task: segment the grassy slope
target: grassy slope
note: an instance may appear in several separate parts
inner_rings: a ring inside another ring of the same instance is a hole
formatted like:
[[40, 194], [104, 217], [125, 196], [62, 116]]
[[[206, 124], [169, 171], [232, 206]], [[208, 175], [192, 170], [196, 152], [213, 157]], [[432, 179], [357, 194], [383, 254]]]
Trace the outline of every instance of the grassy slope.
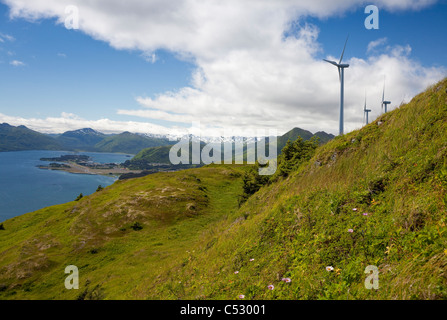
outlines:
[[[288, 178], [263, 188], [237, 210], [237, 195], [240, 190], [240, 179], [235, 177], [230, 166], [214, 166], [174, 173], [153, 175], [116, 184], [78, 202], [49, 208], [4, 222], [6, 231], [0, 231], [0, 298], [74, 298], [87, 289], [87, 298], [212, 299], [236, 299], [240, 293], [252, 299], [447, 299], [447, 228], [446, 224], [447, 156], [447, 79], [415, 97], [409, 104], [385, 114], [364, 128], [336, 138], [318, 149], [314, 158]], [[63, 267], [69, 264], [80, 266], [81, 290], [65, 290]], [[369, 265], [379, 266], [380, 290], [364, 289], [364, 268]], [[129, 225], [138, 220], [146, 225], [142, 231], [129, 230]], [[282, 282], [281, 277], [290, 277], [291, 283]], [[325, 266], [334, 266], [333, 272], [326, 271]], [[206, 193], [199, 189], [200, 185], [208, 187]], [[275, 285], [274, 291], [266, 289], [269, 284]]]
[[[202, 238], [199, 245], [191, 252], [186, 265], [178, 265], [164, 274], [165, 284], [148, 293], [150, 297], [228, 299], [236, 299], [240, 293], [252, 299], [447, 299], [447, 229], [446, 225], [447, 155], [447, 79], [412, 99], [411, 103], [386, 114], [362, 129], [337, 138], [320, 148], [310, 163], [284, 181], [265, 187], [252, 197], [225, 222], [218, 225]], [[364, 268], [369, 265], [376, 265], [379, 269], [379, 290], [366, 290]], [[290, 277], [291, 283], [282, 282], [281, 277]], [[334, 266], [333, 272], [326, 271], [326, 266]], [[269, 284], [276, 286], [273, 291], [266, 289]]]
[[[179, 261], [183, 261], [198, 235], [216, 220], [223, 219], [237, 209], [237, 197], [241, 187], [241, 173], [244, 167], [211, 166], [207, 168], [187, 170], [173, 173], [154, 174], [143, 178], [121, 181], [79, 201], [51, 207], [8, 220], [4, 224], [5, 230], [0, 232], [0, 297], [8, 299], [73, 299], [84, 293], [87, 298], [106, 298], [111, 299], [134, 298], [145, 298], [158, 278], [160, 273]], [[80, 280], [80, 290], [66, 290], [64, 286], [64, 270], [67, 265], [79, 266]], [[136, 222], [143, 224], [143, 229], [136, 231], [130, 227]]]

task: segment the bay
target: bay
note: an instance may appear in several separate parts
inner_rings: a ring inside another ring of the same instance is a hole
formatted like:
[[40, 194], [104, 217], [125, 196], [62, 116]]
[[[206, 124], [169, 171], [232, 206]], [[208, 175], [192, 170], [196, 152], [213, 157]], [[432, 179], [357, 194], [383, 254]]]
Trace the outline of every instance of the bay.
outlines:
[[36, 165], [48, 165], [48, 163], [38, 160], [43, 157], [48, 158], [57, 157], [67, 154], [81, 154], [90, 156], [94, 162], [103, 163], [121, 163], [130, 159], [133, 155], [106, 153], [83, 152], [79, 153], [63, 151], [36, 151], [0, 152], [0, 222], [28, 212], [31, 212], [49, 206], [73, 201], [79, 194], [88, 195], [96, 191], [99, 184], [105, 187], [114, 183], [118, 177], [111, 176], [76, 174], [55, 170], [46, 170], [37, 168]]

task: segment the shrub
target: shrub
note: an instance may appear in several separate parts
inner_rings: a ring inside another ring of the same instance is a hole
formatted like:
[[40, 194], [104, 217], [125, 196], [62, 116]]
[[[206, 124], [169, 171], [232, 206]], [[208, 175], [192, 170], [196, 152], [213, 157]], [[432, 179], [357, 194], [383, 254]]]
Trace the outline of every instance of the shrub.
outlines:
[[133, 230], [137, 231], [142, 229], [143, 227], [143, 225], [139, 222], [135, 222], [134, 224], [130, 226]]

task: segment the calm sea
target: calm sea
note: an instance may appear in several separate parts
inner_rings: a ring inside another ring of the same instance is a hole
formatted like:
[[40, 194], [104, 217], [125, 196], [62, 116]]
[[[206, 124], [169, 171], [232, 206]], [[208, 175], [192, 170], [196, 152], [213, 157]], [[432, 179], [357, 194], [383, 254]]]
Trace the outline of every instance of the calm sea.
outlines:
[[[73, 174], [61, 171], [45, 170], [35, 167], [40, 164], [49, 164], [38, 160], [43, 157], [57, 157], [66, 154], [75, 154], [74, 152], [60, 151], [19, 151], [17, 152], [0, 152], [0, 222], [4, 221], [13, 217], [49, 206], [68, 202], [74, 200], [81, 192], [85, 196], [96, 191], [98, 185], [107, 186], [112, 184], [118, 179], [115, 177], [96, 175]], [[90, 156], [95, 162], [102, 163], [120, 163], [130, 159], [132, 155], [103, 153], [82, 152], [78, 154], [84, 154]]]

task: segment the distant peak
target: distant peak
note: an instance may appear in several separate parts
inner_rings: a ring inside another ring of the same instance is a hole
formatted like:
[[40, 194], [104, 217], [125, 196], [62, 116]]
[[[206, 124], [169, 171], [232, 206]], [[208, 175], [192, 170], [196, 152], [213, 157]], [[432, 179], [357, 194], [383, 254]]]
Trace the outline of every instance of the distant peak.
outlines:
[[97, 135], [101, 135], [103, 134], [91, 128], [83, 128], [81, 129], [71, 131], [67, 131], [63, 134], [87, 134], [91, 135], [92, 134]]

